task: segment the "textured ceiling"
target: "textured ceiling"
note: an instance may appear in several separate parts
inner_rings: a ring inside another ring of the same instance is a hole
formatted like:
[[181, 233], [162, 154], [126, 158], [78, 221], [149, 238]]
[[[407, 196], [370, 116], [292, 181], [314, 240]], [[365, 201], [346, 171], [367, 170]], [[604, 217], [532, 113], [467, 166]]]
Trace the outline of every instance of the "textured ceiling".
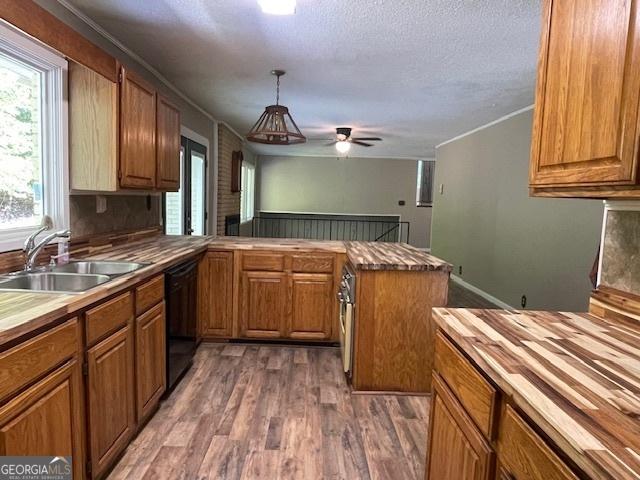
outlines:
[[[353, 126], [355, 136], [381, 135], [385, 141], [371, 148], [353, 146], [351, 156], [432, 157], [436, 144], [533, 103], [538, 35], [540, 24], [540, 0], [298, 0], [297, 15], [284, 17], [264, 15], [254, 0], [66, 0], [157, 69], [199, 105], [243, 134], [247, 132], [266, 106], [274, 101], [274, 82], [269, 73], [272, 68], [283, 68], [288, 72], [282, 81], [281, 102], [289, 107], [299, 127], [309, 138], [330, 138], [336, 126]], [[254, 146], [258, 153], [284, 155], [334, 155], [335, 149], [315, 140], [304, 145], [285, 147]]]

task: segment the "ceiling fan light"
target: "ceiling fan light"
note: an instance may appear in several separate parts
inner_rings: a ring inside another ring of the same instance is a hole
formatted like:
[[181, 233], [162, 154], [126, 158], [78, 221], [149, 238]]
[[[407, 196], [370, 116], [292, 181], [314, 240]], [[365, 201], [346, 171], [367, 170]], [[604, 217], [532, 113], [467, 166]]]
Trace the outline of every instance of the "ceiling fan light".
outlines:
[[347, 141], [338, 141], [335, 146], [338, 151], [339, 152], [344, 154], [345, 153], [349, 152], [351, 147], [351, 143]]
[[257, 0], [264, 14], [281, 15], [291, 15], [295, 14], [296, 6], [296, 0]]

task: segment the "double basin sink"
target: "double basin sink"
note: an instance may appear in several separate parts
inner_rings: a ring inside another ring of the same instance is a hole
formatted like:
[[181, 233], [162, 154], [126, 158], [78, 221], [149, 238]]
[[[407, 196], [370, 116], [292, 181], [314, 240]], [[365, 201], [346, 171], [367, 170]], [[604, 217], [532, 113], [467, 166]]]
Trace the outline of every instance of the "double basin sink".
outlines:
[[49, 267], [42, 271], [18, 272], [0, 278], [0, 291], [22, 291], [76, 294], [82, 293], [92, 288], [105, 283], [116, 277], [135, 271], [146, 266], [146, 264], [131, 262], [103, 261], [73, 261], [67, 264]]

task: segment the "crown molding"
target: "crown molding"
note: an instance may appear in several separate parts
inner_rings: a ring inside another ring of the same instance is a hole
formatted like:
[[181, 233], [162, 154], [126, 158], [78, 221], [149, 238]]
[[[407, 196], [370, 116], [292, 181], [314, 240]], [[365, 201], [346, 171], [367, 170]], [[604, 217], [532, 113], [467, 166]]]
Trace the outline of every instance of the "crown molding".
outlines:
[[141, 65], [152, 74], [165, 86], [175, 94], [200, 113], [213, 122], [219, 123], [224, 125], [255, 153], [243, 136], [241, 135], [231, 126], [227, 122], [216, 119], [212, 114], [199, 105], [182, 91], [159, 71], [140, 56], [107, 31], [92, 19], [66, 0], [56, 0], [65, 8], [80, 20], [131, 58]]
[[435, 146], [436, 150], [437, 149], [443, 146], [463, 138], [500, 123], [505, 121], [513, 117], [533, 109], [534, 105], [533, 104], [518, 110], [506, 115], [486, 124], [459, 135], [455, 137], [445, 141]]
[[401, 156], [371, 156], [367, 155], [365, 156], [361, 155], [351, 156], [332, 155], [324, 154], [267, 154], [256, 153], [256, 155], [263, 158], [266, 157], [292, 157], [315, 158], [329, 158], [341, 160], [358, 159], [374, 159], [397, 160], [426, 161], [436, 161], [435, 157], [423, 157]]

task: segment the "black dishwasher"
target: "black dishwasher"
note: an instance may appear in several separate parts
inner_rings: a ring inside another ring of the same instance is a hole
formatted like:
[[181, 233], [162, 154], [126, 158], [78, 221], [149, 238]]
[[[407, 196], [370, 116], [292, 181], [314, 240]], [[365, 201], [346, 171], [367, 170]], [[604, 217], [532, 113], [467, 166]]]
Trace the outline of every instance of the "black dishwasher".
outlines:
[[197, 289], [197, 271], [198, 259], [181, 264], [164, 272], [165, 273], [166, 325], [167, 391], [171, 390], [182, 376], [191, 366], [196, 347]]

